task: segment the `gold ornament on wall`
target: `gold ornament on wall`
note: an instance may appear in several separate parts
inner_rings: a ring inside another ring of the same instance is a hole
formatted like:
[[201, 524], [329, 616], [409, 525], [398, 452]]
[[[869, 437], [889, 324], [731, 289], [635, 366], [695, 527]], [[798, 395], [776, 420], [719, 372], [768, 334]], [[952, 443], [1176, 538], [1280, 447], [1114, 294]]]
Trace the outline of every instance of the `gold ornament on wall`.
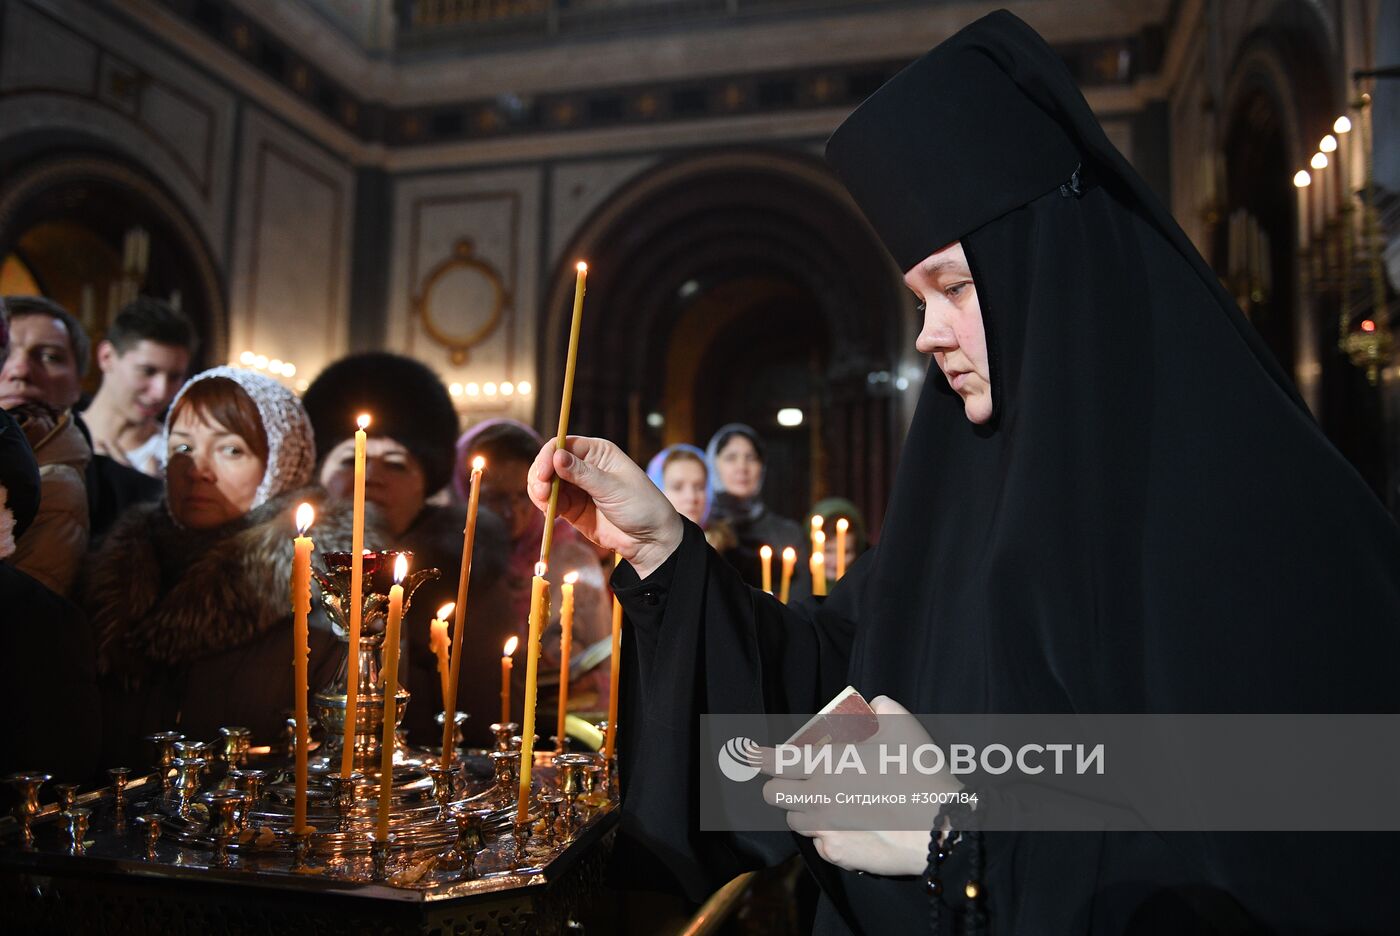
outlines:
[[[450, 359], [454, 367], [466, 364], [470, 350], [484, 342], [500, 324], [505, 310], [511, 306], [511, 298], [497, 269], [476, 254], [474, 243], [468, 239], [461, 239], [454, 244], [451, 255], [431, 269], [424, 279], [420, 292], [412, 298], [412, 313], [421, 323], [424, 330], [431, 339], [448, 350]], [[483, 277], [491, 287], [494, 294], [489, 314], [485, 322], [478, 327], [464, 334], [454, 334], [435, 320], [432, 310], [432, 294], [434, 289], [447, 274], [459, 270], [465, 270]]]

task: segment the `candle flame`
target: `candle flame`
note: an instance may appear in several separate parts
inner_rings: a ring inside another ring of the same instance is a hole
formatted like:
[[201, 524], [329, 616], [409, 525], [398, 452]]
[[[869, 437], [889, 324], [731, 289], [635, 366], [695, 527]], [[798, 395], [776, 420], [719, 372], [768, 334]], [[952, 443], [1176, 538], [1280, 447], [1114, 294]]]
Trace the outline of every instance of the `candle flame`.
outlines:
[[588, 269], [587, 262], [579, 261], [576, 266], [577, 271], [581, 273], [586, 273]]
[[796, 550], [792, 547], [787, 547], [783, 550], [782, 557], [784, 562], [795, 562], [796, 558]]
[[449, 602], [438, 609], [436, 616], [437, 620], [446, 621], [452, 614], [456, 607], [455, 602]]
[[370, 414], [362, 413], [357, 417], [357, 425], [360, 430], [365, 430], [369, 427], [371, 420]]
[[298, 506], [295, 515], [295, 523], [299, 536], [305, 536], [314, 521], [315, 513], [313, 506], [309, 503], [303, 503]]
[[565, 584], [572, 585], [576, 584], [580, 576], [579, 572], [575, 570], [576, 571], [571, 571], [564, 576], [563, 581]]
[[814, 532], [822, 530], [824, 525], [824, 518], [818, 514], [811, 517], [811, 528]]
[[479, 455], [472, 459], [471, 467], [474, 472], [478, 472], [483, 471], [487, 461], [481, 456]]
[[819, 567], [824, 566], [824, 553], [819, 551], [812, 553], [811, 562], [814, 566]]
[[408, 567], [408, 557], [404, 554], [400, 553], [395, 561], [394, 572], [394, 580], [396, 584], [400, 584], [407, 575]]
[[1352, 123], [1347, 115], [1343, 115], [1338, 117], [1334, 123], [1333, 128], [1334, 132], [1341, 134], [1349, 133], [1352, 128]]
[[547, 566], [545, 562], [541, 561], [536, 563], [535, 568], [535, 575], [542, 578], [547, 574]]
[[1311, 159], [1311, 167], [1318, 170], [1324, 169], [1328, 166], [1329, 162], [1327, 155], [1323, 152], [1319, 151], [1314, 154]]
[[825, 544], [826, 538], [825, 533], [820, 529], [818, 529], [813, 532], [813, 542], [815, 548], [820, 549]]
[[760, 547], [760, 556], [765, 560], [771, 559], [773, 553], [771, 546], [765, 544]]
[[519, 639], [517, 636], [511, 636], [505, 643], [503, 649], [503, 657], [511, 657], [518, 647]]
[[1299, 170], [1295, 175], [1293, 179], [1293, 184], [1298, 188], [1308, 187], [1311, 182], [1311, 174], [1306, 170]]
[[1328, 153], [1334, 152], [1337, 148], [1337, 139], [1331, 134], [1327, 134], [1319, 141], [1319, 149], [1321, 152]]
[[846, 532], [849, 528], [849, 521], [843, 517], [838, 519], [837, 524], [836, 524], [838, 532]]

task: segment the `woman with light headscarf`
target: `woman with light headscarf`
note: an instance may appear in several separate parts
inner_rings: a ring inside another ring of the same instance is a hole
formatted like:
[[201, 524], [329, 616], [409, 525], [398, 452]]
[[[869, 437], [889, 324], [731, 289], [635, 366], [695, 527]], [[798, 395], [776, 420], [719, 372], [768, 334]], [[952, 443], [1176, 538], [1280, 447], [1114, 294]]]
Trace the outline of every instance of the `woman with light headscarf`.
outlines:
[[726, 548], [716, 547], [727, 561], [738, 570], [748, 585], [761, 588], [762, 578], [760, 551], [763, 545], [771, 546], [774, 589], [778, 590], [783, 549], [793, 547], [799, 558], [794, 573], [792, 591], [794, 597], [810, 594], [810, 582], [805, 563], [809, 547], [804, 530], [799, 523], [771, 512], [762, 499], [762, 488], [766, 473], [766, 455], [762, 439], [752, 427], [739, 423], [731, 423], [720, 428], [708, 442], [707, 451], [713, 502], [710, 514], [711, 521], [725, 523], [733, 529], [733, 543]]
[[[293, 701], [290, 578], [295, 507], [304, 500], [318, 507], [312, 534], [318, 555], [350, 548], [349, 511], [326, 509], [322, 490], [307, 487], [316, 460], [311, 426], [298, 399], [276, 381], [252, 371], [219, 366], [190, 379], [173, 402], [166, 427], [167, 473], [163, 502], [133, 508], [118, 521], [91, 563], [83, 600], [96, 633], [107, 730], [107, 762], [144, 763], [150, 754], [141, 738], [149, 732], [177, 728], [192, 739], [211, 740], [225, 726], [249, 727], [256, 743], [278, 742]], [[314, 690], [328, 680], [341, 655], [329, 631], [311, 629], [310, 683]]]

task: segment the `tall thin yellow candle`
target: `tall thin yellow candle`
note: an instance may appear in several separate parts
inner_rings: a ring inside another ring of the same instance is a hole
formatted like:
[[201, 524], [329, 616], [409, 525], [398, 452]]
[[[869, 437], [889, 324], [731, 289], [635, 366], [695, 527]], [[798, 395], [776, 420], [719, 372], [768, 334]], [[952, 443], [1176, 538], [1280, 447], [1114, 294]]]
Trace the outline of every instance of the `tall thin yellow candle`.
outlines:
[[403, 605], [403, 588], [401, 583], [407, 574], [407, 557], [400, 553], [395, 564], [394, 574], [395, 584], [390, 588], [388, 615], [384, 634], [383, 655], [384, 714], [381, 741], [381, 760], [379, 782], [379, 796], [376, 833], [379, 840], [383, 841], [388, 837], [393, 778], [393, 761], [397, 715], [398, 668], [400, 649], [400, 634]]
[[478, 455], [473, 459], [463, 546], [453, 630], [450, 669], [445, 686], [444, 713], [443, 747], [441, 764], [445, 768], [451, 765], [454, 750], [456, 697], [459, 682], [464, 639], [464, 631], [472, 557], [474, 552], [474, 541], [479, 505], [481, 480], [486, 460]]
[[[553, 481], [545, 515], [539, 562], [533, 579], [527, 648], [527, 669], [522, 738], [520, 780], [517, 821], [522, 823], [528, 817], [530, 784], [534, 748], [534, 730], [537, 699], [537, 676], [541, 629], [548, 614], [548, 583], [545, 579], [550, 555], [561, 480], [556, 476]], [[584, 298], [586, 290], [587, 263], [579, 262], [576, 266], [576, 285], [556, 441], [557, 448], [564, 448], [573, 392]]]
[[[623, 610], [618, 598], [614, 595], [612, 606], [612, 619], [610, 689], [606, 736], [604, 747], [605, 756], [609, 761], [615, 755], [618, 717], [621, 656], [620, 642], [623, 619]], [[621, 559], [620, 554], [614, 553], [614, 567], [620, 564]]]
[[836, 542], [836, 577], [838, 581], [844, 576], [846, 569], [846, 546], [849, 522], [845, 517], [837, 519], [836, 528], [837, 533]]
[[781, 602], [785, 604], [789, 601], [791, 580], [796, 564], [796, 549], [790, 546], [783, 549], [782, 562], [781, 582], [779, 596]]
[[772, 560], [773, 552], [771, 546], [765, 544], [760, 547], [759, 553], [761, 561], [763, 591], [772, 595]]
[[560, 649], [561, 657], [556, 737], [559, 752], [566, 751], [565, 731], [569, 685], [570, 656], [572, 649], [572, 636], [574, 613], [574, 589], [579, 576], [578, 571], [571, 571], [565, 575], [561, 590], [562, 595], [561, 608], [561, 642]]
[[[451, 706], [451, 694], [449, 690], [450, 668], [449, 656], [452, 649], [452, 641], [448, 631], [448, 617], [453, 614], [454, 604], [448, 603], [439, 609], [435, 618], [430, 621], [429, 649], [436, 657], [437, 669], [440, 680], [442, 701], [445, 721], [451, 724], [454, 710]], [[453, 747], [451, 740], [456, 732], [448, 731], [445, 752], [450, 752]]]
[[365, 494], [366, 430], [371, 422], [368, 413], [358, 416], [355, 437], [354, 458], [351, 564], [346, 707], [344, 717], [344, 732], [341, 771], [341, 776], [349, 776], [354, 768], [354, 756], [358, 720], [359, 656], [363, 606], [363, 563]]
[[[576, 266], [576, 288], [572, 313], [570, 337], [567, 354], [562, 397], [556, 440], [556, 447], [563, 448], [566, 440], [568, 420], [571, 407], [584, 298], [586, 290], [587, 263], [579, 262]], [[553, 482], [545, 516], [545, 521], [539, 561], [547, 568], [552, 545], [553, 528], [556, 516], [560, 482], [557, 476]]]
[[315, 544], [307, 534], [314, 520], [314, 510], [309, 503], [301, 503], [295, 514], [298, 535], [294, 540], [294, 552], [291, 582], [291, 597], [294, 620], [293, 651], [295, 731], [295, 786], [293, 830], [299, 832], [306, 829], [308, 776], [309, 729], [308, 712], [308, 676], [309, 636], [308, 621], [311, 605], [311, 555]]
[[542, 561], [536, 565], [536, 573], [532, 580], [532, 587], [527, 644], [527, 664], [517, 814], [517, 822], [524, 822], [528, 817], [531, 777], [533, 761], [537, 695], [537, 679], [543, 623], [548, 617], [548, 583], [544, 577], [546, 566]]
[[500, 723], [505, 724], [510, 721], [511, 707], [511, 675], [513, 667], [512, 657], [518, 645], [518, 637], [512, 636], [505, 642], [501, 663], [501, 714]]
[[817, 550], [812, 553], [810, 558], [809, 569], [813, 582], [813, 596], [825, 596], [827, 592], [827, 586], [824, 561], [824, 552]]

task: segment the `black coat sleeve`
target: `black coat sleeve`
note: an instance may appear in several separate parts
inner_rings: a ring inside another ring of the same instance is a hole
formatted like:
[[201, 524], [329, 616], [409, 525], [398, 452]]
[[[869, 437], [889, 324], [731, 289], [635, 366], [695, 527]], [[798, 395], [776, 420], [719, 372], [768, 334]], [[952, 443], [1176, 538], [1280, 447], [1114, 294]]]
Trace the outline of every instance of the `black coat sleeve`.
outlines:
[[623, 800], [622, 832], [613, 869], [635, 883], [678, 887], [697, 901], [739, 872], [777, 864], [795, 852], [794, 837], [786, 833], [724, 833], [699, 831], [699, 717], [708, 713], [814, 712], [845, 685], [859, 575], [854, 567], [828, 602], [785, 607], [771, 596], [746, 585], [738, 573], [707, 545], [699, 528], [686, 521], [682, 543], [662, 566], [642, 581], [626, 562], [613, 575], [613, 588], [626, 613], [618, 743]]

